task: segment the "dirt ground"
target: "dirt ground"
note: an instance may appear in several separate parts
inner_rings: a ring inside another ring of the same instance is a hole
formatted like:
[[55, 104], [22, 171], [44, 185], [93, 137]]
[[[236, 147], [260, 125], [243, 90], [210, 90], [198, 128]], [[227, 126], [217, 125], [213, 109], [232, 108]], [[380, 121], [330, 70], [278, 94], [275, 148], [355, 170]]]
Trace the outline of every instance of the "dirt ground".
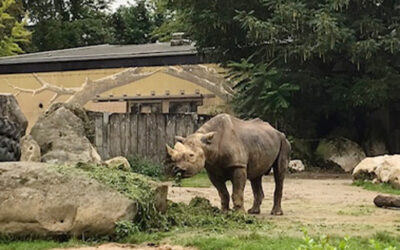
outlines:
[[[285, 180], [283, 200], [282, 199], [283, 216], [273, 216], [269, 214], [272, 207], [274, 184], [273, 178], [269, 176], [264, 177], [263, 186], [265, 197], [261, 209], [260, 217], [272, 223], [273, 227], [271, 234], [293, 236], [301, 236], [303, 226], [311, 232], [342, 236], [366, 236], [385, 231], [400, 235], [400, 210], [391, 210], [374, 207], [373, 200], [378, 193], [370, 191], [351, 185], [352, 181], [349, 175], [327, 174], [320, 175], [316, 174], [308, 175], [292, 175]], [[183, 202], [188, 203], [193, 197], [198, 196], [209, 199], [212, 204], [219, 207], [220, 201], [216, 188], [189, 188], [171, 187], [169, 191], [169, 199], [175, 202]], [[245, 190], [245, 210], [251, 207], [253, 198], [250, 183], [247, 183]]]
[[[303, 236], [302, 228], [307, 228], [309, 233], [324, 234], [334, 236], [369, 236], [379, 232], [386, 231], [396, 235], [400, 235], [400, 210], [381, 209], [374, 206], [373, 201], [378, 192], [369, 191], [351, 185], [352, 181], [349, 175], [327, 174], [307, 174], [305, 175], [291, 175], [285, 181], [282, 207], [284, 212], [284, 216], [273, 216], [269, 214], [272, 207], [272, 202], [274, 183], [272, 176], [263, 177], [263, 186], [265, 197], [261, 209], [261, 213], [258, 217], [271, 223], [271, 228], [268, 235]], [[189, 203], [191, 199], [197, 196], [209, 199], [212, 204], [219, 207], [220, 201], [215, 187], [205, 188], [194, 188], [170, 187], [168, 198], [173, 201]], [[77, 249], [82, 250], [136, 250], [140, 249], [147, 250], [167, 250], [172, 249], [187, 250], [194, 249], [176, 246], [163, 245], [159, 246], [107, 244], [96, 247], [71, 248], [67, 250]], [[253, 198], [250, 183], [247, 183], [245, 190], [245, 209], [251, 208]]]

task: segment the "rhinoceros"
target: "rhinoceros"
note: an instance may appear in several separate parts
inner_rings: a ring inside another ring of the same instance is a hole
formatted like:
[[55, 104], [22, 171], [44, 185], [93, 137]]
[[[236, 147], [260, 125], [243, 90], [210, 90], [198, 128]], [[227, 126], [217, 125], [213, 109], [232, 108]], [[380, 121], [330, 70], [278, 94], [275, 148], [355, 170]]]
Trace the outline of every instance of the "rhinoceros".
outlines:
[[273, 128], [270, 124], [259, 119], [249, 120], [242, 120], [227, 114], [220, 114], [209, 120], [196, 131], [185, 138], [177, 136], [174, 148], [166, 145], [168, 154], [174, 166], [174, 173], [180, 173], [183, 178], [191, 177], [198, 173], [205, 167], [210, 180], [218, 191], [221, 201], [221, 210], [229, 210], [229, 193], [226, 186], [226, 181], [230, 180], [233, 186], [232, 197], [234, 210], [244, 210], [243, 203], [243, 197], [246, 180], [250, 180], [254, 198], [253, 206], [247, 212], [254, 214], [259, 214], [262, 201], [264, 197], [262, 186], [262, 176], [269, 174], [272, 168], [275, 181], [274, 202], [271, 215], [282, 215], [281, 202], [284, 178], [287, 170], [290, 156], [291, 146], [284, 134]]

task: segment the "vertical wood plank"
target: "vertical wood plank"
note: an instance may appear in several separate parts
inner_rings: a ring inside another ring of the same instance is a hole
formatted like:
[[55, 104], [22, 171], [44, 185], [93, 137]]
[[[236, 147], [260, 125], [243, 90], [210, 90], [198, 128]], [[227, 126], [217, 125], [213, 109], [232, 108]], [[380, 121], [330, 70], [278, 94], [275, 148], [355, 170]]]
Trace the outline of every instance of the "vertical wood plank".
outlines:
[[115, 157], [121, 155], [121, 144], [120, 139], [121, 141], [120, 134], [121, 136], [120, 129], [120, 116], [117, 114], [112, 114], [110, 117], [110, 157]]
[[191, 134], [194, 133], [195, 129], [195, 117], [194, 115], [186, 114], [188, 115], [184, 115], [184, 119], [186, 134], [186, 136]]
[[126, 132], [126, 118], [125, 114], [118, 114], [119, 120], [119, 126], [120, 130], [118, 136], [120, 140], [120, 156], [124, 156], [124, 157], [128, 156], [125, 154], [126, 136], [125, 138]]
[[185, 137], [187, 136], [186, 132], [186, 128], [184, 119], [184, 115], [180, 114], [176, 114], [176, 128], [175, 133], [176, 135]]
[[165, 119], [166, 116], [163, 114], [158, 114], [157, 117], [157, 145], [158, 157], [157, 162], [161, 163], [165, 160], [166, 154], [166, 148], [165, 146], [167, 142], [166, 124]]
[[125, 113], [127, 114], [124, 114], [125, 118], [125, 134], [121, 135], [125, 137], [124, 154], [125, 157], [130, 156], [130, 154], [129, 149], [130, 151], [131, 138], [130, 131], [131, 133], [130, 126], [130, 117], [131, 117], [129, 113]]
[[142, 157], [146, 157], [147, 153], [147, 135], [146, 131], [147, 121], [147, 114], [139, 114], [138, 117], [138, 155]]
[[109, 159], [110, 157], [109, 143], [110, 133], [110, 128], [109, 113], [105, 113], [107, 112], [103, 113], [103, 123], [102, 121], [103, 127], [103, 150], [104, 156], [103, 160]]
[[96, 115], [95, 122], [95, 146], [102, 159], [104, 159], [105, 154], [104, 156], [103, 141], [103, 115]]
[[156, 118], [156, 114], [152, 113], [148, 115], [147, 126], [146, 130], [147, 134], [147, 155], [149, 160], [155, 161], [157, 157], [157, 129]]
[[174, 142], [175, 133], [176, 129], [176, 114], [167, 114], [166, 116], [165, 114], [166, 124], [166, 138], [167, 142], [166, 143], [173, 147], [175, 143]]
[[130, 148], [129, 153], [132, 155], [138, 155], [138, 115], [136, 114], [130, 114]]

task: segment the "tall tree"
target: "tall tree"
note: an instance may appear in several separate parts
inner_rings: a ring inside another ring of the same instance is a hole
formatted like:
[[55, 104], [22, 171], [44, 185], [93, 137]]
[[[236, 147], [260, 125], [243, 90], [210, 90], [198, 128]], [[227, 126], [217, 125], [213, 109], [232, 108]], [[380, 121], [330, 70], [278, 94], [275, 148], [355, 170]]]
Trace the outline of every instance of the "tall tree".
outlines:
[[[170, 6], [184, 15], [190, 34], [196, 41], [200, 49], [212, 48], [212, 57], [227, 66], [232, 61], [232, 77], [238, 81], [236, 109], [244, 116], [260, 116], [269, 121], [272, 114], [277, 114], [276, 109], [286, 112], [278, 112], [292, 128], [292, 132], [305, 137], [316, 137], [325, 136], [336, 127], [345, 127], [364, 126], [369, 113], [381, 108], [389, 108], [400, 101], [400, 2], [395, 0], [293, 0], [287, 1], [281, 0], [247, 1], [223, 0], [219, 1], [169, 0]], [[284, 90], [279, 88], [286, 85]], [[271, 101], [276, 103], [270, 106]]]
[[25, 29], [26, 21], [22, 8], [21, 4], [16, 2], [15, 0], [1, 0], [0, 3], [0, 56], [6, 56], [18, 54], [24, 52], [21, 46], [29, 42], [31, 33]]
[[33, 46], [32, 50], [37, 50], [41, 51], [59, 49], [99, 44], [105, 43], [109, 41], [111, 32], [108, 23], [108, 16], [106, 12], [112, 0], [56, 0], [52, 1], [44, 0], [24, 0], [24, 5], [26, 9], [30, 14], [30, 18], [33, 24]]
[[118, 8], [116, 12], [112, 14], [111, 19], [111, 23], [114, 30], [114, 43], [123, 44], [140, 44], [147, 43], [151, 41], [150, 33], [151, 33], [155, 26], [153, 16], [145, 0], [140, 0], [134, 5], [126, 6], [122, 6]]

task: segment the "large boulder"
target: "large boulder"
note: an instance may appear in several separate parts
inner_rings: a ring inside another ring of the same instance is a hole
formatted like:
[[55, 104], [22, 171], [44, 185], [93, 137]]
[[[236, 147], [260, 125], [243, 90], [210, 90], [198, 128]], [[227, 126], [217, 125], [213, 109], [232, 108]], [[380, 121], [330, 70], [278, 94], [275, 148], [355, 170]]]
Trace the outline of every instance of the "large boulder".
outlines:
[[[167, 187], [162, 186], [160, 193], [154, 192], [159, 188], [158, 184], [151, 182], [141, 182], [143, 177], [117, 170], [111, 170], [107, 168], [93, 165], [86, 169], [82, 167], [57, 166], [44, 163], [26, 162], [8, 163], [0, 163], [0, 235], [23, 236], [55, 236], [59, 235], [76, 236], [89, 236], [114, 235], [117, 221], [134, 221], [138, 215], [149, 216], [139, 212], [143, 202], [154, 203], [159, 210], [165, 210]], [[126, 183], [133, 179], [135, 183], [128, 183], [129, 187], [113, 187], [112, 184], [124, 185], [123, 179]], [[147, 196], [146, 201], [140, 202], [133, 197]], [[126, 195], [127, 189], [131, 194], [135, 192], [136, 196]]]
[[29, 235], [42, 236], [66, 234], [75, 236], [86, 235], [101, 235], [113, 233], [116, 222], [122, 220], [133, 220], [137, 212], [137, 208], [134, 201], [92, 179], [59, 173], [55, 168], [43, 163], [20, 162], [18, 163], [0, 163], [0, 234], [15, 235]]
[[327, 162], [332, 162], [340, 166], [343, 170], [347, 172], [351, 172], [366, 156], [361, 147], [356, 143], [346, 138], [340, 137], [341, 138], [329, 139], [325, 139], [320, 142], [316, 150], [316, 155], [323, 160]]
[[39, 144], [42, 156], [41, 159], [43, 162], [56, 163], [75, 163], [79, 162], [92, 163], [101, 163], [101, 158], [89, 140], [88, 123], [85, 118], [87, 117], [85, 111], [79, 107], [68, 105], [55, 105], [38, 120], [32, 128], [30, 133], [32, 138]]
[[0, 117], [6, 117], [18, 126], [20, 133], [21, 136], [25, 135], [25, 132], [28, 125], [28, 121], [20, 108], [18, 103], [14, 95], [13, 94], [5, 93], [0, 93]]
[[366, 158], [357, 165], [353, 172], [353, 179], [358, 180], [372, 180], [376, 182], [389, 183], [396, 188], [400, 188], [400, 155], [383, 155], [385, 156], [370, 157]]

